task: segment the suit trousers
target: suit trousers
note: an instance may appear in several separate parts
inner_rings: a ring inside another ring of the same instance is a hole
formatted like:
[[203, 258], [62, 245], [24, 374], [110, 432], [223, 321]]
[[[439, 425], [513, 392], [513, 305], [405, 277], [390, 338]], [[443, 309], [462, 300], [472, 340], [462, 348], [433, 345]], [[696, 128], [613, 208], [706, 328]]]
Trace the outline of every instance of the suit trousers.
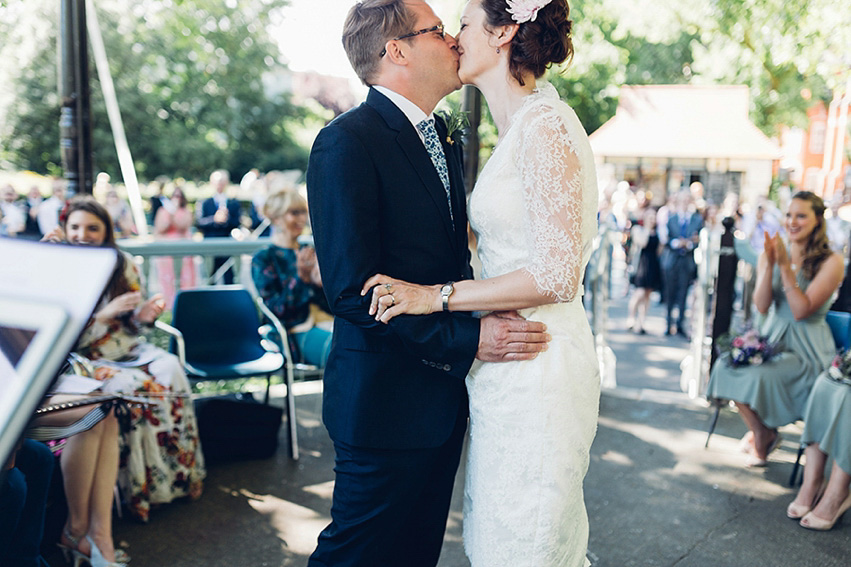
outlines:
[[666, 289], [667, 325], [669, 330], [673, 322], [672, 310], [676, 307], [678, 311], [676, 324], [678, 330], [685, 331], [684, 322], [688, 290], [693, 279], [694, 267], [694, 259], [690, 254], [680, 255], [674, 250], [671, 255], [669, 266], [666, 271], [665, 284]]
[[309, 560], [308, 567], [435, 567], [440, 555], [454, 482], [460, 458], [467, 421], [466, 411], [460, 411], [450, 437], [443, 445], [433, 448], [402, 450], [368, 449], [335, 442], [336, 458], [336, 476], [331, 514], [332, 522], [319, 536], [318, 546]]

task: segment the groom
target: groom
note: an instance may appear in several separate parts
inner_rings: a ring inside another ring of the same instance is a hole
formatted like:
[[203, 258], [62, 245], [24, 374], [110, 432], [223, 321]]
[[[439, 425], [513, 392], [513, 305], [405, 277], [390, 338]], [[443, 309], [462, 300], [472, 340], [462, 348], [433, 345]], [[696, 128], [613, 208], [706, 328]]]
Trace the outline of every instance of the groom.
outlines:
[[464, 379], [474, 359], [501, 361], [530, 359], [545, 348], [546, 335], [542, 324], [493, 315], [478, 320], [467, 313], [447, 312], [421, 316], [401, 316], [384, 325], [367, 314], [371, 295], [361, 297], [361, 286], [377, 272], [421, 284], [449, 283], [472, 277], [466, 234], [467, 222], [459, 146], [448, 143], [446, 125], [437, 117], [433, 126], [420, 125], [444, 96], [459, 88], [457, 45], [428, 5], [421, 0], [364, 0], [351, 8], [344, 27], [343, 45], [360, 80], [371, 87], [366, 102], [331, 122], [317, 137], [310, 156], [307, 179], [311, 218], [325, 292], [336, 319], [331, 351], [325, 372], [323, 419], [336, 448], [336, 476], [330, 524], [321, 534], [309, 567], [433, 567], [438, 560], [467, 419], [467, 400]]

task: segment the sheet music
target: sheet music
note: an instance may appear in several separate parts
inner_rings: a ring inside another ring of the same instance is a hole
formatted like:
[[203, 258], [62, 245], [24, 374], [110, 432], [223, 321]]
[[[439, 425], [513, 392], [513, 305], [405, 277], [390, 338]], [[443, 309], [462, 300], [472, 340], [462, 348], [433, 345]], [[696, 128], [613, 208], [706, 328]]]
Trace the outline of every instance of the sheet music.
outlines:
[[88, 394], [101, 387], [104, 383], [95, 379], [73, 374], [62, 374], [57, 380], [50, 393], [51, 395], [62, 394]]

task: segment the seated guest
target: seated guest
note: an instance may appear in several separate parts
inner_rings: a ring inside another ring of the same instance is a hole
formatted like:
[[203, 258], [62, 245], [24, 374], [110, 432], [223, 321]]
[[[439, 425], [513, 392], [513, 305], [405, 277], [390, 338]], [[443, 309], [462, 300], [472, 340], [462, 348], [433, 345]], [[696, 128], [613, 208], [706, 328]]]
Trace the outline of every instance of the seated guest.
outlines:
[[766, 466], [768, 454], [779, 444], [780, 438], [777, 428], [803, 418], [808, 396], [817, 376], [829, 365], [835, 353], [833, 338], [825, 319], [832, 297], [843, 278], [843, 261], [841, 256], [832, 252], [827, 239], [824, 215], [825, 207], [821, 198], [810, 192], [803, 191], [795, 194], [789, 204], [785, 220], [785, 228], [789, 243], [788, 249], [779, 235], [765, 235], [764, 252], [759, 256], [753, 303], [763, 316], [774, 306], [759, 332], [782, 351], [778, 356], [763, 364], [732, 367], [721, 360], [713, 366], [707, 393], [708, 397], [734, 401], [744, 422], [750, 430], [744, 441], [749, 453], [747, 466]]
[[[800, 525], [805, 528], [824, 531], [832, 528], [840, 517], [851, 507], [851, 496], [848, 491], [851, 480], [851, 384], [834, 379], [826, 371], [817, 379], [810, 396], [805, 414], [805, 424], [802, 441], [806, 446], [806, 461], [802, 485], [795, 499], [787, 508], [787, 516], [793, 519], [800, 519]], [[834, 458], [829, 480], [825, 486], [825, 469], [828, 456]]]
[[282, 190], [271, 194], [264, 205], [264, 215], [271, 221], [273, 229], [272, 245], [256, 253], [252, 260], [252, 278], [258, 293], [272, 312], [279, 318], [288, 331], [290, 349], [295, 360], [324, 368], [330, 350], [331, 332], [316, 326], [311, 311], [312, 304], [328, 311], [314, 248], [309, 245], [299, 247], [298, 239], [303, 233], [307, 223], [307, 204], [304, 198], [294, 190]]
[[45, 509], [54, 463], [53, 455], [47, 445], [31, 440], [25, 440], [18, 451], [13, 454], [4, 471], [0, 470], [0, 565], [7, 567], [41, 567], [46, 564], [40, 555], [40, 549], [44, 525]]
[[[194, 411], [189, 396], [191, 389], [177, 357], [143, 341], [139, 332], [141, 325], [151, 325], [165, 308], [160, 295], [144, 301], [138, 272], [129, 255], [119, 253], [119, 264], [93, 317], [83, 332], [74, 352], [92, 361], [95, 368], [95, 378], [104, 381], [103, 392], [139, 393], [151, 396], [156, 402], [142, 408], [133, 406], [129, 427], [121, 433], [119, 484], [132, 513], [143, 521], [147, 521], [151, 504], [165, 503], [182, 496], [200, 497], [205, 472]], [[116, 248], [112, 222], [105, 208], [89, 195], [80, 195], [69, 202], [62, 227], [47, 235], [46, 239], [78, 245]]]

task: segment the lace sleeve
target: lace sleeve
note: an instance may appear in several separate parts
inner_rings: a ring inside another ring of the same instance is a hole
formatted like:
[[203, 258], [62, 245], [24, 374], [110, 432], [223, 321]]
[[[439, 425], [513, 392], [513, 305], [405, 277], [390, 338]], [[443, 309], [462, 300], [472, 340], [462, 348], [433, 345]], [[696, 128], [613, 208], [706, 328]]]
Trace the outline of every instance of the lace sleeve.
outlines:
[[570, 302], [577, 296], [582, 278], [581, 270], [583, 254], [582, 232], [583, 193], [581, 183], [580, 162], [564, 120], [554, 108], [544, 106], [531, 110], [522, 127], [519, 150], [515, 155], [522, 180], [527, 214], [527, 236], [532, 255], [526, 269], [535, 282], [538, 291], [553, 298], [556, 302]]

